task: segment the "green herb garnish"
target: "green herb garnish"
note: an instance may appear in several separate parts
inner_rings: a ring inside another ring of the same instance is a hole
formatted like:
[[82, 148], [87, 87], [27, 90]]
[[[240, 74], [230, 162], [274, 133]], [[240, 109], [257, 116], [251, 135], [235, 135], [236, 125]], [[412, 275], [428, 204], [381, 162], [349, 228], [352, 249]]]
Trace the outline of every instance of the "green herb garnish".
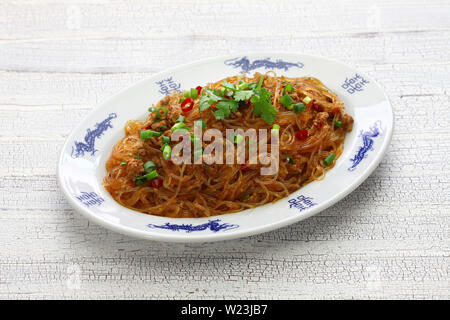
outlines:
[[254, 114], [258, 116], [259, 114], [263, 120], [269, 124], [273, 124], [276, 118], [276, 110], [271, 103], [271, 92], [263, 88], [262, 85], [264, 78], [262, 75], [258, 84], [241, 82], [237, 85], [230, 83], [226, 81], [222, 82], [222, 87], [227, 91], [225, 95], [222, 90], [215, 89], [213, 90], [205, 88], [200, 99], [199, 108], [200, 111], [204, 111], [211, 107], [211, 105], [216, 104], [216, 109], [214, 112], [216, 119], [222, 119], [229, 118], [232, 113], [236, 113], [239, 107], [239, 102], [249, 100], [254, 106]]
[[331, 153], [324, 161], [324, 165], [327, 166], [331, 165], [333, 162], [335, 158], [335, 154], [333, 153]]

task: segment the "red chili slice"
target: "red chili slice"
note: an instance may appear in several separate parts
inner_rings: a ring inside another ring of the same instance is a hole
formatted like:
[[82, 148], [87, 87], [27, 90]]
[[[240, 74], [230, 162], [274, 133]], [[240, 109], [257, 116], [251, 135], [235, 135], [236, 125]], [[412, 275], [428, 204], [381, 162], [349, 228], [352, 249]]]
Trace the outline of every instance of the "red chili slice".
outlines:
[[199, 95], [200, 95], [202, 88], [201, 86], [197, 86], [195, 89], [197, 90], [198, 94]]
[[302, 129], [297, 132], [296, 133], [295, 135], [296, 139], [302, 141], [307, 139], [309, 135], [308, 130], [306, 129]]
[[181, 104], [181, 110], [184, 112], [188, 112], [193, 109], [194, 103], [193, 99], [189, 97], [190, 98], [186, 98]]
[[155, 188], [160, 188], [163, 184], [163, 179], [159, 177], [157, 178], [156, 178], [150, 181], [151, 186]]
[[324, 107], [321, 105], [315, 102], [313, 102], [312, 105], [312, 109], [318, 112], [322, 112], [324, 111]]

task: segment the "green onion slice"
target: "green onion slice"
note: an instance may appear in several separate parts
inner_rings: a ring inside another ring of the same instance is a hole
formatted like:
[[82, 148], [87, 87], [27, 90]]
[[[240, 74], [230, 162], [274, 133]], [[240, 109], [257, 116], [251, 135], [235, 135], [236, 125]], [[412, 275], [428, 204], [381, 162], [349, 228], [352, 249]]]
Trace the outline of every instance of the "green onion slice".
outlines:
[[171, 140], [170, 137], [166, 136], [162, 136], [161, 139], [164, 144], [169, 144]]
[[159, 176], [156, 170], [154, 170], [142, 176], [136, 177], [133, 179], [138, 186], [142, 185], [146, 182], [154, 179]]
[[306, 108], [304, 104], [300, 102], [301, 103], [298, 103], [294, 105], [293, 104], [293, 109], [296, 114], [300, 113], [305, 111]]
[[156, 164], [152, 161], [146, 161], [144, 165], [144, 169], [146, 172], [150, 172], [154, 170], [155, 168], [156, 170]]
[[140, 134], [140, 138], [143, 140], [147, 140], [151, 138], [156, 136], [157, 137], [162, 135], [162, 133], [160, 132], [155, 131], [151, 130], [142, 130]]
[[287, 84], [284, 89], [286, 93], [287, 92], [288, 93], [292, 93], [293, 90], [293, 86], [291, 84]]
[[331, 165], [333, 162], [335, 158], [335, 154], [333, 153], [331, 153], [324, 161], [324, 165], [327, 166]]
[[251, 194], [248, 194], [248, 193], [240, 197], [241, 202], [242, 201], [246, 200], [250, 198]]
[[293, 165], [294, 163], [294, 162], [293, 158], [289, 155], [287, 155], [286, 158], [289, 164]]
[[170, 159], [172, 150], [170, 146], [169, 145], [165, 145], [163, 149], [163, 158], [164, 160], [168, 160]]
[[293, 100], [288, 94], [286, 94], [282, 96], [280, 100], [282, 104], [286, 107], [290, 106], [292, 104]]
[[313, 100], [309, 97], [307, 96], [302, 100], [305, 105], [311, 102]]
[[234, 139], [236, 144], [239, 144], [243, 142], [244, 140], [244, 136], [243, 136], [239, 134], [237, 135], [236, 135]]
[[174, 131], [175, 131], [179, 129], [184, 129], [188, 130], [189, 129], [184, 122], [178, 122], [173, 126], [172, 126], [171, 130]]
[[158, 118], [162, 118], [166, 116], [168, 112], [168, 109], [165, 107], [160, 107], [160, 108], [155, 109], [156, 115]]
[[196, 99], [198, 96], [198, 92], [195, 88], [191, 88], [190, 91], [190, 96], [192, 99]]
[[180, 122], [184, 122], [185, 121], [185, 117], [183, 116], [179, 116], [175, 122], [177, 123]]

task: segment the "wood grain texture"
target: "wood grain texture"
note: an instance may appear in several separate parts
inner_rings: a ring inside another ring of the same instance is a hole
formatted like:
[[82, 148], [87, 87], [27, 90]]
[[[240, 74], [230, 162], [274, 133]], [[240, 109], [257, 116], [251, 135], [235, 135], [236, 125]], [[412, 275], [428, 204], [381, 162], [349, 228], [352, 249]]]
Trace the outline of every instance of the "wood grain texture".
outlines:
[[[315, 1], [306, 3], [302, 1], [94, 1], [72, 0], [64, 3], [48, 0], [38, 2], [22, 0], [0, 2], [0, 221], [0, 298], [14, 299], [61, 298], [133, 298], [138, 299], [221, 298], [228, 299], [247, 298], [450, 299], [450, 132], [447, 127], [450, 119], [450, 4], [446, 1]], [[273, 232], [227, 242], [187, 245], [149, 242], [120, 235], [93, 224], [74, 212], [63, 197], [56, 180], [56, 158], [68, 133], [94, 106], [119, 90], [168, 67], [196, 59], [238, 52], [262, 50], [291, 51], [322, 55], [349, 63], [376, 79], [387, 93], [393, 105], [396, 125], [392, 145], [377, 170], [354, 192], [332, 207], [309, 219]]]

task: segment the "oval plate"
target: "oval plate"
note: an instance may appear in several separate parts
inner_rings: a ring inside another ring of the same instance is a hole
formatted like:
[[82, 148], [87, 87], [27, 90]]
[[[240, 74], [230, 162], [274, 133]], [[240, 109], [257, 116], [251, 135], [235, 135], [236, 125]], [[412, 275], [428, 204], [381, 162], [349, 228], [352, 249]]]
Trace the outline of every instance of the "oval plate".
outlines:
[[[363, 182], [375, 169], [384, 155], [391, 140], [393, 129], [393, 114], [389, 100], [375, 81], [356, 70], [339, 62], [314, 56], [295, 54], [266, 53], [262, 54], [252, 53], [204, 60], [177, 67], [148, 78], [119, 93], [92, 111], [70, 134], [62, 149], [58, 165], [58, 179], [61, 187], [70, 204], [79, 212], [94, 222], [112, 230], [131, 236], [153, 240], [183, 242], [215, 241], [252, 235], [276, 229], [294, 223], [318, 213], [343, 198]], [[149, 107], [174, 90], [183, 90], [217, 81], [223, 78], [245, 72], [250, 75], [256, 72], [264, 73], [270, 70], [288, 77], [312, 76], [317, 78], [338, 95], [345, 105], [345, 111], [355, 119], [353, 130], [346, 136], [343, 153], [323, 180], [310, 183], [278, 202], [235, 213], [205, 218], [170, 218], [154, 216], [134, 211], [121, 206], [114, 200], [101, 183], [106, 174], [105, 163], [111, 153], [112, 148], [124, 135], [124, 124], [131, 119], [145, 119]]]

